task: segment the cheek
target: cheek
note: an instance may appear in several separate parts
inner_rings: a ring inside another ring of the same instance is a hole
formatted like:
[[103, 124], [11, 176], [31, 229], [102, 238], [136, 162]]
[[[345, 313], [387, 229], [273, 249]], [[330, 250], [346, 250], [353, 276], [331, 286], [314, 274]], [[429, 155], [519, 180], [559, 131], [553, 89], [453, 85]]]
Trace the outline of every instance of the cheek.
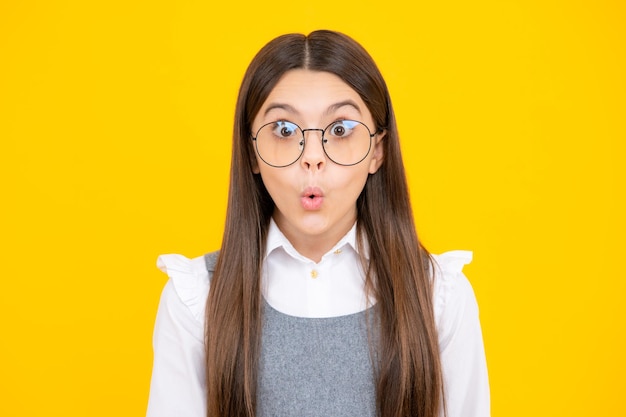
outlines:
[[337, 180], [335, 183], [338, 192], [344, 193], [347, 198], [349, 194], [351, 198], [355, 199], [359, 196], [363, 189], [367, 180], [369, 174], [368, 173], [367, 167], [359, 167], [360, 169], [356, 172], [351, 172], [352, 175], [336, 176]]
[[266, 168], [264, 169], [259, 169], [260, 174], [264, 185], [273, 200], [280, 199], [285, 193], [289, 188], [290, 190], [288, 179], [294, 177], [289, 175], [282, 175], [282, 173], [274, 172], [274, 170], [270, 168]]

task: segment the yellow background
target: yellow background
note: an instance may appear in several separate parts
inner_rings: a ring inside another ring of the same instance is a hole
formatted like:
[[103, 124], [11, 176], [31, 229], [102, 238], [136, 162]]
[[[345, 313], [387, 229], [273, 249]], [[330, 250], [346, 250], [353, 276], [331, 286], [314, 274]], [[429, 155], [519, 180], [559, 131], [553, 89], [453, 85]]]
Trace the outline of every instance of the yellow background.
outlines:
[[139, 416], [145, 413], [151, 366], [151, 333], [159, 295], [167, 278], [154, 268], [157, 254], [175, 252], [194, 257], [219, 247], [225, 209], [231, 133], [236, 92], [247, 63], [263, 44], [280, 33], [328, 28], [344, 31], [362, 43], [379, 63], [394, 99], [418, 226], [424, 243], [434, 252], [456, 249], [473, 249], [475, 260], [466, 270], [479, 300], [492, 389], [493, 416], [626, 416], [624, 375], [626, 371], [624, 241], [626, 129], [626, 7], [622, 1], [366, 1], [264, 2], [75, 0], [43, 1], [3, 1], [0, 5], [0, 262], [0, 416]]

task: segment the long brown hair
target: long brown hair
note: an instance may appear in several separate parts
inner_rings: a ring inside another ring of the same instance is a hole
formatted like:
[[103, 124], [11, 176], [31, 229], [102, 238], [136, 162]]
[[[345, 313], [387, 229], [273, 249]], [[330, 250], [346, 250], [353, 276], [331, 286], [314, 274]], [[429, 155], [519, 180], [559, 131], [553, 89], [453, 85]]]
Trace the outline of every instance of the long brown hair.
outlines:
[[330, 31], [315, 31], [308, 35], [290, 34], [275, 38], [259, 51], [248, 68], [239, 91], [235, 117], [228, 206], [223, 241], [211, 283], [206, 312], [206, 364], [208, 417], [255, 417], [258, 358], [261, 335], [261, 302], [260, 279], [268, 226], [275, 206], [259, 175], [253, 173], [254, 150], [250, 139], [251, 123], [279, 79], [289, 70], [300, 68], [333, 73], [341, 78], [359, 94], [370, 110], [377, 128], [386, 130], [383, 146], [384, 161], [380, 169], [369, 177], [357, 203], [357, 231], [359, 240], [368, 242], [370, 258], [366, 271], [366, 287], [376, 298], [380, 324], [375, 368], [378, 414], [382, 417], [437, 417], [443, 402], [443, 386], [432, 300], [430, 256], [417, 239], [400, 149], [396, 123], [386, 83], [369, 54], [357, 43], [345, 35]]

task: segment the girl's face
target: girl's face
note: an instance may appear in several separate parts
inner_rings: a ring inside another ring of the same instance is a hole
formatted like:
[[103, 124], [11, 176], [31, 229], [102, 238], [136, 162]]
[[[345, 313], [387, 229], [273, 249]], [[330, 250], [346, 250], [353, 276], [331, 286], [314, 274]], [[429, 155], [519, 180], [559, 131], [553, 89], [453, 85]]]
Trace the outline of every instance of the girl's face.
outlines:
[[[320, 130], [305, 131], [306, 140], [302, 155], [296, 162], [286, 167], [278, 168], [265, 164], [257, 152], [253, 170], [260, 175], [275, 204], [274, 220], [295, 248], [304, 256], [317, 261], [348, 232], [356, 220], [356, 201], [364, 186], [369, 174], [375, 173], [382, 163], [383, 153], [381, 141], [385, 133], [377, 133], [372, 139], [372, 148], [362, 162], [351, 166], [338, 165], [327, 157], [322, 146]], [[363, 122], [373, 134], [376, 128], [370, 112], [358, 93], [337, 76], [331, 73], [300, 69], [287, 72], [276, 85], [254, 119], [252, 126], [254, 134], [263, 126], [271, 122], [286, 121], [294, 123], [302, 129], [323, 129], [338, 120], [353, 120]]]

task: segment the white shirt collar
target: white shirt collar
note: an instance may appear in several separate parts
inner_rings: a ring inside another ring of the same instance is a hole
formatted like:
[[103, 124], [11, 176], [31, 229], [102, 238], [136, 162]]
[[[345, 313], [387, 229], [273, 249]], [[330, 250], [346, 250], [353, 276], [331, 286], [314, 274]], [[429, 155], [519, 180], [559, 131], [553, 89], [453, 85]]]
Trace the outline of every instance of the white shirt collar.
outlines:
[[[289, 254], [293, 257], [305, 261], [310, 261], [309, 259], [301, 255], [293, 246], [279, 228], [273, 218], [272, 218], [269, 226], [266, 245], [265, 258], [266, 258], [276, 249], [281, 247]], [[360, 254], [360, 252], [357, 244], [356, 221], [348, 232], [334, 245], [332, 249], [325, 254], [322, 259], [330, 254], [334, 253], [338, 250], [343, 250], [347, 244], [355, 253]], [[369, 247], [366, 240], [363, 245], [365, 258], [369, 260]]]

